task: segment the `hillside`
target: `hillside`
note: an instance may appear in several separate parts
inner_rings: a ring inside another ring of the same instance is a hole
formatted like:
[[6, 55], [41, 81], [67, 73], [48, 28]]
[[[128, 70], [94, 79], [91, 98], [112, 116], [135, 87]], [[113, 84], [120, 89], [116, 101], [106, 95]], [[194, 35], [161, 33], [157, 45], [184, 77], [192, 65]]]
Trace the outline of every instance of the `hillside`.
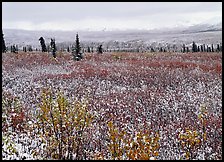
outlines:
[[19, 46], [30, 45], [36, 48], [41, 48], [38, 40], [41, 36], [44, 37], [47, 44], [50, 42], [50, 38], [55, 38], [57, 43], [66, 43], [70, 44], [74, 42], [75, 38], [75, 34], [78, 32], [80, 37], [80, 42], [103, 42], [103, 43], [111, 41], [125, 42], [130, 41], [128, 42], [137, 41], [141, 41], [147, 44], [158, 43], [167, 44], [165, 43], [174, 44], [190, 44], [194, 41], [200, 44], [214, 44], [222, 42], [222, 27], [220, 23], [214, 25], [202, 24], [192, 26], [188, 27], [184, 27], [180, 28], [180, 27], [170, 29], [152, 30], [141, 30], [107, 31], [108, 30], [101, 31], [34, 31], [10, 29], [3, 29], [4, 37], [7, 45], [18, 44]]

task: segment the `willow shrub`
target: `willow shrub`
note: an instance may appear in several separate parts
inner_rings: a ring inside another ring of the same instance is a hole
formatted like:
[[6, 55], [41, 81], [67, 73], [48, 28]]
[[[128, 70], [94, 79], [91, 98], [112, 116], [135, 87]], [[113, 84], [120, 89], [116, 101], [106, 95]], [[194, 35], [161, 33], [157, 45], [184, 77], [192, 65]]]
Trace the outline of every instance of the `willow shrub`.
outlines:
[[[187, 160], [191, 160], [195, 158], [195, 154], [198, 152], [197, 150], [202, 148], [204, 152], [204, 147], [206, 140], [206, 126], [208, 113], [205, 106], [203, 105], [202, 104], [200, 108], [200, 112], [198, 115], [198, 119], [201, 125], [201, 130], [192, 130], [187, 128], [178, 135], [178, 139], [182, 150], [184, 151], [184, 155]], [[205, 156], [204, 158], [206, 158]]]
[[160, 137], [158, 132], [146, 131], [142, 131], [138, 132], [133, 135], [128, 135], [127, 132], [123, 131], [119, 131], [114, 125], [112, 121], [111, 120], [108, 124], [109, 132], [108, 130], [109, 143], [107, 144], [109, 153], [110, 153], [111, 157], [111, 159], [118, 160], [145, 160], [156, 159], [156, 155], [157, 157], [159, 155], [158, 151], [159, 147], [159, 141]]
[[38, 128], [39, 132], [44, 140], [46, 146], [45, 159], [83, 159], [83, 142], [86, 137], [86, 130], [90, 125], [93, 119], [93, 115], [87, 111], [87, 103], [78, 101], [69, 104], [69, 102], [64, 95], [59, 92], [57, 96], [53, 99], [54, 96], [50, 90], [47, 90], [42, 93], [40, 108], [38, 115]]

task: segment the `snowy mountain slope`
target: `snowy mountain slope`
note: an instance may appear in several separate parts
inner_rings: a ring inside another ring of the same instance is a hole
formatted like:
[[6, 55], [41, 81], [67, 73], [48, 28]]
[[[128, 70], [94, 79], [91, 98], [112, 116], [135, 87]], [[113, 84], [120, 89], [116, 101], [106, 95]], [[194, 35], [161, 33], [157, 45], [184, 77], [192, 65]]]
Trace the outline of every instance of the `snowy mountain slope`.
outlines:
[[194, 41], [192, 40], [202, 43], [213, 43], [222, 42], [222, 23], [218, 23], [216, 24], [200, 24], [188, 27], [181, 28], [179, 27], [167, 29], [153, 30], [141, 30], [107, 31], [33, 31], [14, 29], [3, 29], [4, 37], [7, 46], [14, 44], [18, 44], [19, 46], [30, 45], [36, 48], [40, 48], [40, 44], [38, 40], [41, 36], [44, 37], [46, 44], [50, 44], [50, 38], [56, 38], [56, 43], [69, 42], [71, 43], [75, 41], [75, 36], [77, 32], [78, 32], [81, 42], [102, 42], [117, 41], [121, 42], [126, 41], [137, 41], [139, 40], [148, 43], [154, 42], [161, 43], [188, 43]]

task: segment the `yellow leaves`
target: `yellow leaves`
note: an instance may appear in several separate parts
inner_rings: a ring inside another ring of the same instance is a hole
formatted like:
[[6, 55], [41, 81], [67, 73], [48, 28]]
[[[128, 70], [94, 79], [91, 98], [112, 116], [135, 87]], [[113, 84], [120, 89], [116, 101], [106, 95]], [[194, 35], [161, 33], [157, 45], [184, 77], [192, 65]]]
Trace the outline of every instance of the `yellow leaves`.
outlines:
[[200, 110], [201, 114], [207, 114], [207, 109], [206, 104], [202, 104], [200, 107]]
[[154, 138], [155, 141], [159, 141], [160, 137], [159, 139], [159, 135]]
[[112, 142], [113, 141], [115, 141], [115, 136], [113, 134], [111, 137]]
[[97, 152], [94, 154], [94, 158], [92, 159], [97, 160], [104, 160], [104, 158], [102, 154], [103, 153]]
[[190, 156], [190, 152], [186, 152], [185, 156], [187, 160], [188, 159], [189, 159]]
[[201, 128], [202, 133], [199, 132], [195, 130], [185, 129], [185, 132], [180, 133], [178, 137], [180, 143], [182, 147], [182, 148], [186, 153], [185, 155], [187, 159], [191, 157], [189, 152], [187, 151], [190, 150], [194, 150], [201, 147], [202, 143], [202, 140], [206, 141], [206, 133], [205, 133], [208, 120], [208, 113], [207, 108], [205, 104], [204, 104], [200, 106], [200, 111], [198, 115], [198, 119], [200, 120]]
[[118, 131], [114, 126], [112, 121], [111, 121], [107, 123], [109, 130], [108, 134], [109, 136], [110, 141], [108, 145], [108, 148], [112, 156], [112, 159], [121, 159], [125, 157], [128, 159], [133, 160], [150, 160], [148, 159], [152, 156], [156, 156], [155, 157], [159, 155], [158, 151], [156, 151], [159, 147], [159, 134], [158, 132], [153, 135], [149, 133], [137, 132], [134, 136], [128, 137], [126, 132], [124, 131]]
[[206, 124], [206, 118], [208, 115], [208, 113], [207, 108], [205, 104], [204, 104], [200, 106], [200, 112], [198, 116], [199, 120], [201, 120], [203, 126], [206, 126], [207, 122]]
[[[60, 159], [62, 152], [66, 152], [68, 144], [72, 146], [70, 150], [74, 153], [79, 146], [77, 140], [78, 138], [82, 140], [84, 135], [85, 130], [90, 124], [94, 118], [92, 114], [88, 112], [86, 102], [81, 102], [75, 101], [77, 102], [70, 103], [62, 93], [57, 93], [57, 95], [53, 94], [53, 92], [49, 90], [44, 90], [41, 97], [40, 110], [38, 117], [38, 127], [42, 130], [41, 134], [46, 142], [46, 149], [50, 150], [51, 156], [55, 159]], [[59, 154], [57, 153], [60, 149]], [[54, 100], [54, 95], [56, 96]]]
[[149, 155], [145, 153], [144, 153], [140, 156], [139, 160], [149, 160]]
[[53, 154], [53, 156], [51, 156], [55, 159], [58, 159], [59, 157], [59, 155], [57, 154]]
[[155, 156], [158, 156], [159, 155], [158, 151], [156, 151], [152, 154]]
[[206, 140], [207, 136], [206, 138], [206, 133], [203, 134], [203, 139]]
[[128, 157], [132, 160], [136, 160], [135, 157], [135, 156], [136, 155], [132, 154]]
[[199, 114], [198, 117], [200, 119], [202, 119], [202, 114]]
[[198, 131], [194, 130], [194, 131], [187, 129], [186, 128], [185, 132], [181, 132], [178, 137], [180, 143], [182, 148], [185, 152], [185, 156], [187, 160], [188, 159], [192, 156], [191, 155], [189, 151], [189, 150], [193, 150], [192, 151], [200, 147], [201, 146], [201, 142], [202, 136]]
[[203, 126], [205, 127], [207, 124], [207, 120], [205, 118], [203, 121]]
[[108, 121], [108, 127], [111, 128], [113, 127], [113, 124], [111, 120], [109, 123]]
[[200, 139], [196, 139], [196, 144], [200, 144], [201, 142], [201, 140]]

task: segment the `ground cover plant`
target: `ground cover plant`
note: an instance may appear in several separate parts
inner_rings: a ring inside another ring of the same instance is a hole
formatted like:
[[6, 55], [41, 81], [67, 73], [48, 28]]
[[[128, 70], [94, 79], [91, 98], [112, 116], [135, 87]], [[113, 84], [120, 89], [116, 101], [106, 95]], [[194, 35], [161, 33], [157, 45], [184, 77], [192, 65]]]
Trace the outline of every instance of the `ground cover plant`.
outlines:
[[101, 54], [97, 53], [86, 53], [81, 61], [74, 61], [71, 54], [65, 52], [58, 54], [56, 59], [47, 53], [37, 52], [2, 53], [2, 159], [122, 159], [156, 159], [160, 160], [187, 159], [222, 159], [222, 52], [206, 53], [202, 52], [188, 53], [148, 53], [142, 53], [114, 52]]

